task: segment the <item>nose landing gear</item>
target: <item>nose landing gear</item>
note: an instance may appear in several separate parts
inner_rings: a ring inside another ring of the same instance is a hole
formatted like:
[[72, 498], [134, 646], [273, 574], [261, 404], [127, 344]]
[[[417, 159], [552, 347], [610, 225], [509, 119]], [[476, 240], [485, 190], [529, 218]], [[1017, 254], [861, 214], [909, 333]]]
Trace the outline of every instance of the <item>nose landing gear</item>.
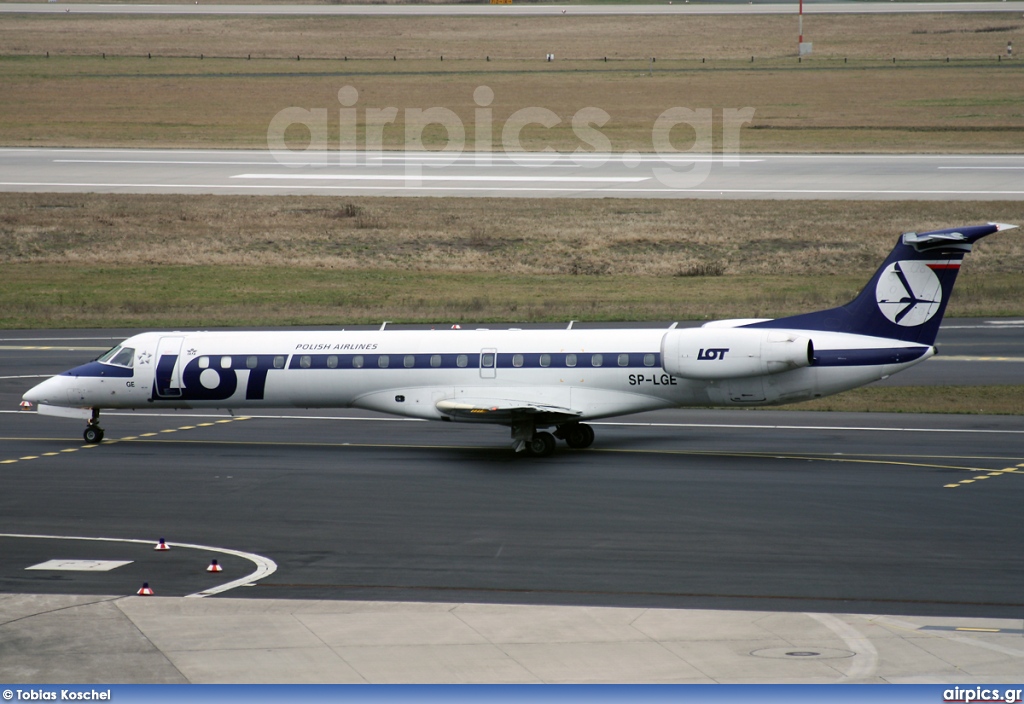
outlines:
[[99, 425], [99, 418], [100, 412], [98, 408], [93, 408], [91, 417], [87, 424], [87, 426], [83, 433], [83, 438], [86, 443], [91, 444], [97, 444], [103, 441], [104, 435], [104, 431]]

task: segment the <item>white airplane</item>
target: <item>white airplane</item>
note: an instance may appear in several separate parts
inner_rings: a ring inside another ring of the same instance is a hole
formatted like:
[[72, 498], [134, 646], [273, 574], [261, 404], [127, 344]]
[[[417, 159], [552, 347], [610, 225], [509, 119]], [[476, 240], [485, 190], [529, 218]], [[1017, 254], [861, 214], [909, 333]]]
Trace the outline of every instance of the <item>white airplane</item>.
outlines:
[[98, 443], [104, 439], [99, 419], [101, 409], [196, 408], [241, 409], [280, 407], [365, 409], [424, 419], [510, 426], [513, 448], [539, 457], [552, 454], [558, 437], [574, 448], [590, 447], [595, 431], [583, 421], [666, 408], [776, 405], [823, 397], [883, 379], [935, 355], [935, 338], [963, 258], [981, 238], [1016, 225], [991, 224], [902, 235], [887, 259], [854, 301], [838, 308], [779, 319], [720, 320], [696, 328], [579, 330], [495, 330], [367, 331], [271, 332], [150, 332], [132, 336], [95, 360], [44, 381], [24, 394], [24, 407], [37, 406], [38, 413], [86, 419], [85, 442]]

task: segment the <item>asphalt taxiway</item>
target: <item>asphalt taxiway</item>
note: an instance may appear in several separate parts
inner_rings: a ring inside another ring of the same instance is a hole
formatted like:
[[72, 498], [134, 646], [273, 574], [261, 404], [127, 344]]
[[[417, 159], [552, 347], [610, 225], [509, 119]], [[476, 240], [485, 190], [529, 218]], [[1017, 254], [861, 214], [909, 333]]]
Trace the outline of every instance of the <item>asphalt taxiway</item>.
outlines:
[[[277, 410], [236, 416], [201, 411], [104, 413], [107, 442], [83, 447], [77, 422], [11, 411], [39, 376], [60, 371], [114, 343], [123, 331], [10, 333], [0, 342], [2, 419], [0, 525], [4, 534], [173, 541], [264, 556], [277, 564], [277, 572], [240, 591], [252, 597], [489, 601], [627, 606], [800, 609], [1003, 616], [1024, 613], [1018, 588], [1022, 567], [1013, 558], [1024, 521], [1018, 509], [1024, 428], [1016, 417], [812, 413], [796, 411], [665, 411], [596, 423], [598, 441], [589, 452], [560, 451], [548, 461], [513, 456], [504, 428], [428, 423], [353, 411]], [[1, 538], [0, 592], [133, 593], [150, 572], [164, 594], [191, 595], [220, 582], [143, 559], [105, 573], [54, 573], [24, 569], [45, 553], [72, 559], [99, 559], [111, 546], [81, 541], [49, 545], [45, 539]], [[951, 320], [942, 334], [967, 345], [982, 382], [1011, 383], [1021, 378], [1021, 361], [984, 361], [985, 357], [1023, 358], [1019, 331], [1002, 324]], [[932, 359], [920, 366], [940, 373], [933, 383], [949, 383], [941, 362]]]
[[[209, 411], [105, 413], [106, 442], [86, 447], [77, 422], [15, 411], [22, 392], [38, 379], [96, 355], [127, 331], [28, 331], [5, 334], [0, 346], [0, 469], [0, 630], [0, 680], [59, 681], [70, 671], [77, 681], [448, 681], [820, 681], [951, 681], [969, 671], [979, 682], [1019, 675], [1024, 649], [1009, 639], [1024, 613], [1019, 538], [1024, 532], [1024, 426], [1017, 417], [686, 410], [645, 414], [598, 423], [595, 447], [538, 460], [513, 456], [501, 428], [421, 422], [350, 411], [271, 411], [243, 416]], [[960, 319], [942, 334], [974, 357], [1021, 356], [1019, 330]], [[1020, 378], [1019, 362], [974, 362], [1008, 384]], [[157, 592], [153, 599], [133, 596], [145, 581]], [[787, 652], [814, 652], [827, 661], [800, 660]], [[160, 537], [173, 546], [167, 553], [152, 549]], [[215, 558], [224, 572], [206, 571]]]

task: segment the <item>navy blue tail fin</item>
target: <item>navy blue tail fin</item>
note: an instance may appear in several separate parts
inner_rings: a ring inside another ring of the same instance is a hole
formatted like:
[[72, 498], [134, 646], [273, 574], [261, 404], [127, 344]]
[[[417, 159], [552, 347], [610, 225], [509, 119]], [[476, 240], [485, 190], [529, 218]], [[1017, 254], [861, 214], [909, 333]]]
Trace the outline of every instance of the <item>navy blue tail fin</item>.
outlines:
[[904, 233], [886, 260], [855, 299], [842, 307], [752, 324], [747, 327], [787, 328], [852, 333], [895, 339], [931, 346], [934, 342], [962, 261], [975, 242], [988, 235], [1017, 226], [994, 223], [985, 225], [917, 233]]

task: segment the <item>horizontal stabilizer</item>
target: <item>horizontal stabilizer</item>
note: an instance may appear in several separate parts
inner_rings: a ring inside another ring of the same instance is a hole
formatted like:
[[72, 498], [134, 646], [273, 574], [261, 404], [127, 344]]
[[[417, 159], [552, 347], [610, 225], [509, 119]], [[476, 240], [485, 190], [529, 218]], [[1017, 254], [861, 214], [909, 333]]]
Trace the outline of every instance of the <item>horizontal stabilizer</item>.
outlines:
[[[903, 234], [902, 239], [903, 244], [912, 246], [920, 250], [940, 246], [947, 246], [961, 244], [969, 245], [989, 234], [1017, 228], [1017, 225], [991, 222], [984, 226], [978, 226], [921, 233], [911, 232]], [[971, 251], [968, 246], [965, 251]]]

